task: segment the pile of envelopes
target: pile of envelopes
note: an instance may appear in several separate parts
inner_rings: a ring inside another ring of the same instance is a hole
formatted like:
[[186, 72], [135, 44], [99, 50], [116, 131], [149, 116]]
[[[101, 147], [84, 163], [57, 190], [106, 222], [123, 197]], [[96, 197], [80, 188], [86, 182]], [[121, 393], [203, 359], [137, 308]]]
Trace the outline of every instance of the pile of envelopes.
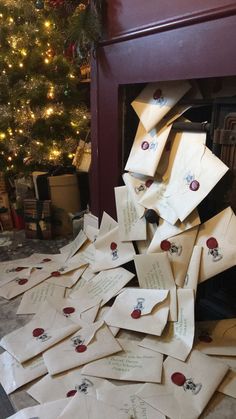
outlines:
[[[8, 395], [27, 383], [27, 392], [40, 404], [22, 410], [10, 418], [22, 418], [73, 419], [79, 416], [91, 419], [121, 418], [126, 419], [198, 419], [216, 390], [236, 398], [236, 319], [200, 322], [195, 325], [194, 314], [195, 295], [198, 284], [235, 265], [236, 253], [236, 218], [230, 206], [202, 224], [196, 208], [229, 169], [205, 146], [206, 134], [177, 132], [171, 129], [173, 121], [186, 110], [177, 103], [184, 94], [193, 94], [189, 82], [150, 83], [131, 104], [141, 120], [123, 175], [125, 186], [115, 187], [115, 194], [118, 222], [104, 212], [99, 229], [89, 226], [57, 254], [33, 254], [27, 258], [1, 263], [0, 296], [8, 300], [22, 294], [17, 314], [33, 314], [26, 325], [2, 337], [0, 344], [5, 351], [0, 357], [0, 381]], [[148, 208], [155, 211], [160, 218], [158, 224], [146, 222], [145, 213]], [[126, 262], [134, 261], [136, 274], [126, 269]]]

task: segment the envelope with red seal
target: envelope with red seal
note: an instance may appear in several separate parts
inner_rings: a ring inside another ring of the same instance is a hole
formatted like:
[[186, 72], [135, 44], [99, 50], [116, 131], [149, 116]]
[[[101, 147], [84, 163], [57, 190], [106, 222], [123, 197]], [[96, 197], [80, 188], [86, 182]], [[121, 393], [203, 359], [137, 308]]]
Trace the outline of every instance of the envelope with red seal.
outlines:
[[169, 313], [169, 290], [142, 289], [140, 288], [126, 288], [118, 295], [109, 312], [105, 315], [104, 319], [108, 326], [113, 326], [129, 330], [160, 336], [166, 324]]
[[170, 357], [166, 359], [164, 365], [163, 384], [146, 384], [136, 393], [139, 397], [154, 408], [160, 411], [171, 419], [197, 419], [201, 414], [211, 398], [227, 372], [228, 368], [225, 364], [199, 352], [194, 349], [185, 363]]
[[137, 212], [140, 218], [144, 215], [145, 208], [139, 204], [139, 200], [145, 192], [151, 185], [153, 182], [153, 178], [148, 176], [143, 175], [136, 173], [124, 173], [122, 177], [125, 184], [131, 196], [132, 201], [135, 206]]
[[232, 318], [230, 319], [226, 319], [215, 321], [216, 320], [208, 321], [202, 321], [196, 323], [196, 327], [195, 348], [204, 353], [211, 355], [236, 356], [236, 318]]
[[145, 129], [148, 132], [155, 127], [170, 110], [181, 98], [191, 87], [190, 82], [183, 80], [179, 81], [164, 81], [152, 83], [147, 84], [141, 92], [131, 104], [134, 110], [137, 114]]
[[6, 350], [21, 363], [22, 363], [34, 357], [60, 341], [80, 328], [78, 324], [74, 323], [71, 319], [66, 317], [56, 308], [50, 303], [46, 301], [41, 307], [41, 308], [31, 321], [24, 326], [4, 336], [0, 342], [0, 346]]
[[101, 321], [94, 323], [85, 325], [73, 335], [66, 339], [62, 342], [43, 353], [43, 358], [48, 370], [49, 374], [54, 375], [83, 365], [92, 361], [118, 352], [122, 350], [120, 345], [103, 321]]
[[236, 217], [231, 207], [228, 207], [204, 223], [200, 227], [196, 241], [196, 245], [203, 247], [199, 278], [199, 282], [202, 282], [235, 265], [236, 263]]

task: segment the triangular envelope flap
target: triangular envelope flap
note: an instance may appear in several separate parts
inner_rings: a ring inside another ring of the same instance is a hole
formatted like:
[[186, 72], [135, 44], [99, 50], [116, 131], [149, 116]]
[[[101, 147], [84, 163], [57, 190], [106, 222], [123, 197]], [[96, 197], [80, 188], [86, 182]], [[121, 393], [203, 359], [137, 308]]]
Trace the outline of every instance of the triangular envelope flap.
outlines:
[[236, 339], [236, 318], [227, 319], [216, 321], [207, 321], [197, 322], [196, 325], [195, 348], [204, 353], [211, 355], [221, 355], [236, 356], [236, 347], [235, 343]]
[[150, 131], [164, 116], [191, 87], [188, 81], [169, 81], [167, 82], [149, 83], [141, 92], [137, 97], [131, 104], [131, 105], [139, 117], [145, 127], [146, 131]]
[[142, 217], [144, 213], [144, 207], [139, 204], [138, 202], [139, 200], [145, 192], [151, 185], [153, 183], [153, 179], [152, 177], [139, 174], [135, 173], [124, 173], [123, 176], [123, 180], [128, 189], [135, 204], [137, 213], [138, 213], [140, 217]]
[[[136, 289], [129, 289], [125, 290], [118, 295], [116, 299], [116, 303], [118, 304], [120, 311], [126, 313], [128, 307], [130, 309], [130, 313], [137, 307], [139, 311], [141, 306], [141, 317], [146, 315], [151, 314], [152, 310], [159, 304], [165, 301], [168, 296], [169, 290], [158, 290], [144, 289], [138, 288]], [[106, 320], [107, 315], [104, 319]]]
[[100, 328], [104, 325], [104, 321], [102, 320], [89, 325], [85, 325], [80, 331], [80, 334], [83, 340], [85, 345], [89, 345], [95, 338], [96, 340], [96, 334]]
[[101, 222], [98, 235], [99, 238], [106, 234], [118, 226], [118, 223], [108, 214], [104, 211], [103, 214], [101, 221]]
[[199, 231], [197, 238], [197, 245], [205, 245], [205, 241], [207, 236], [212, 236], [213, 235], [219, 237], [221, 241], [225, 241], [228, 243], [233, 242], [231, 243], [235, 245], [236, 221], [236, 217], [231, 207], [228, 207], [204, 223], [200, 226]]
[[98, 304], [92, 300], [88, 298], [86, 299], [81, 299], [78, 303], [76, 299], [68, 298], [61, 298], [56, 301], [55, 300], [55, 299], [49, 297], [48, 299], [47, 297], [48, 302], [57, 309], [59, 313], [66, 317], [71, 319], [73, 322], [76, 318], [77, 323], [79, 321], [78, 320], [83, 313], [92, 308], [94, 308], [98, 311], [99, 306], [99, 302]]

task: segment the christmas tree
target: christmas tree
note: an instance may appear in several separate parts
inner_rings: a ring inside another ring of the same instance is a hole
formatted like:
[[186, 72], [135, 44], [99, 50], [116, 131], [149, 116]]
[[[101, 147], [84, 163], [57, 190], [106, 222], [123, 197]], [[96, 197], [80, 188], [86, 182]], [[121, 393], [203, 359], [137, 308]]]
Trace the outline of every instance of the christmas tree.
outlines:
[[[16, 173], [48, 168], [49, 165], [70, 165], [79, 142], [88, 138], [90, 125], [89, 102], [89, 88], [81, 80], [81, 75], [78, 64], [82, 65], [85, 57], [82, 52], [81, 43], [76, 43], [74, 37], [80, 35], [78, 22], [81, 18], [81, 12], [85, 18], [87, 10], [84, 2], [73, 0], [69, 1], [65, 0], [0, 0], [0, 171], [6, 171]], [[91, 37], [96, 36], [94, 29], [90, 31]], [[71, 26], [72, 31], [70, 36], [68, 30]], [[87, 18], [88, 26], [92, 21]]]

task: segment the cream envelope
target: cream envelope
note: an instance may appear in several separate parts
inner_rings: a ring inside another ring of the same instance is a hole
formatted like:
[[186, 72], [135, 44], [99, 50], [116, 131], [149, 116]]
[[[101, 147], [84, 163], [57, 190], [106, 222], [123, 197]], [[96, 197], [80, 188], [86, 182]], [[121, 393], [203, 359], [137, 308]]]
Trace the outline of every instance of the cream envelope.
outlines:
[[99, 308], [99, 303], [96, 304], [91, 300], [80, 299], [62, 298], [56, 300], [49, 297], [48, 300], [49, 304], [51, 302], [57, 309], [60, 313], [71, 320], [76, 323], [80, 326], [84, 322], [93, 323], [97, 315]]
[[156, 290], [135, 288], [131, 289], [127, 288], [117, 296], [113, 305], [105, 317], [105, 322], [110, 326], [121, 327], [119, 328], [160, 336], [166, 324], [169, 312], [169, 300], [168, 296], [169, 292], [168, 290]]
[[168, 357], [164, 363], [163, 384], [145, 384], [142, 389], [137, 392], [138, 396], [147, 403], [170, 418], [173, 419], [197, 419], [200, 415], [216, 390], [226, 373], [228, 368], [225, 364], [203, 354], [198, 351], [193, 351], [186, 362], [184, 362]]
[[92, 242], [94, 242], [97, 238], [99, 233], [99, 229], [97, 229], [89, 225], [88, 225], [85, 231], [84, 231], [88, 239]]
[[34, 357], [74, 332], [79, 329], [79, 326], [63, 315], [50, 303], [45, 301], [38, 312], [28, 324], [4, 336], [0, 341], [0, 345], [20, 362], [24, 362]]
[[[107, 314], [110, 309], [110, 306], [104, 306], [100, 308], [99, 307], [98, 315], [97, 313], [96, 321], [103, 320], [104, 320], [105, 315]], [[109, 327], [110, 330], [114, 337], [117, 335], [120, 329], [121, 328], [113, 327]]]
[[[171, 150], [168, 156], [168, 162], [167, 167], [162, 177], [159, 175], [150, 187], [144, 194], [140, 200], [139, 203], [143, 205], [147, 208], [151, 208], [156, 209], [160, 216], [162, 218], [171, 224], [175, 224], [179, 217], [177, 212], [169, 198], [171, 194], [171, 189], [175, 183], [180, 177], [180, 173], [184, 169], [188, 162], [181, 162], [184, 158], [186, 149], [196, 149], [199, 147], [204, 147], [206, 137], [205, 133], [175, 132], [171, 136]], [[182, 170], [182, 164], [185, 164]], [[178, 189], [175, 194], [178, 195]], [[190, 179], [191, 177], [191, 176], [187, 178]]]
[[77, 393], [81, 393], [92, 396], [96, 397], [96, 393], [98, 389], [109, 389], [114, 388], [112, 384], [106, 380], [98, 378], [93, 378], [86, 376], [81, 376], [81, 369], [76, 369], [72, 371], [53, 377], [48, 374], [39, 381], [37, 382], [27, 390], [28, 394], [40, 403], [43, 403], [68, 397], [72, 397]]
[[[166, 252], [170, 261], [173, 274], [176, 284], [181, 287], [183, 286], [185, 279], [189, 263], [192, 253], [194, 245], [198, 230], [198, 226], [192, 228], [166, 240], [161, 241], [160, 245], [155, 249], [155, 252]], [[149, 254], [149, 248], [148, 251]]]
[[115, 192], [116, 207], [117, 215], [119, 226], [119, 239], [122, 241], [127, 241], [146, 240], [147, 235], [146, 230], [146, 221], [144, 217], [140, 218], [137, 212], [128, 189], [126, 186], [122, 186], [114, 188]]
[[138, 342], [124, 339], [117, 339], [123, 350], [121, 353], [92, 362], [82, 368], [82, 374], [99, 377], [119, 380], [145, 382], [153, 382], [157, 383], [161, 382], [163, 358], [162, 354], [138, 346]]
[[64, 263], [65, 259], [65, 255], [60, 254], [62, 253], [56, 254], [47, 254], [37, 253], [33, 253], [28, 259], [32, 267], [40, 267], [48, 269], [48, 266], [56, 264], [60, 264]]
[[101, 321], [92, 324], [86, 325], [71, 337], [66, 339], [62, 342], [47, 351], [43, 355], [44, 361], [49, 373], [53, 375], [73, 368], [78, 367], [97, 359], [102, 358], [115, 353], [121, 351], [122, 349], [117, 340], [113, 336], [108, 327]]
[[151, 177], [135, 173], [124, 173], [122, 177], [125, 184], [131, 196], [132, 200], [134, 204], [139, 217], [143, 216], [145, 210], [143, 206], [140, 205], [138, 201], [149, 187], [150, 187], [153, 182], [153, 178]]
[[135, 254], [135, 250], [132, 242], [121, 242], [119, 236], [119, 227], [116, 227], [106, 234], [100, 237], [100, 234], [94, 245], [96, 250], [95, 253], [95, 260], [91, 268], [95, 272], [103, 270], [115, 268], [128, 262], [133, 260]]
[[24, 278], [23, 273], [20, 272], [18, 276], [17, 274], [14, 279], [10, 282], [1, 287], [0, 288], [0, 296], [5, 298], [9, 300], [10, 299], [16, 297], [16, 296], [21, 294], [37, 285], [47, 279], [50, 275], [48, 272], [42, 270], [42, 271], [37, 269], [33, 269], [29, 277], [25, 276]]
[[157, 224], [155, 224], [147, 223], [147, 239], [142, 241], [136, 241], [136, 245], [138, 250], [138, 254], [146, 254], [152, 240], [155, 234], [157, 228]]
[[224, 357], [220, 356], [222, 357], [213, 357], [216, 359], [220, 361], [225, 363], [229, 368], [229, 370], [225, 377], [218, 388], [217, 389], [218, 392], [228, 395], [228, 396], [236, 398], [236, 359], [234, 358], [228, 357]]
[[161, 413], [157, 412], [157, 410], [153, 408], [142, 400], [137, 396], [135, 394], [140, 388], [143, 385], [139, 384], [130, 384], [128, 385], [117, 386], [111, 389], [104, 389], [102, 388], [97, 390], [97, 398], [102, 401], [122, 410], [124, 413], [128, 413], [128, 417], [138, 419], [165, 419], [165, 416]]
[[74, 299], [79, 303], [79, 301], [83, 305], [85, 301], [92, 305], [101, 303], [101, 306], [103, 306], [121, 290], [135, 275], [124, 268], [120, 267], [119, 268], [111, 269], [104, 271], [102, 271], [93, 278], [88, 281], [86, 285], [85, 285], [77, 291], [71, 294], [69, 298]]
[[196, 241], [196, 245], [203, 247], [200, 270], [199, 282], [202, 282], [235, 265], [236, 261], [236, 217], [233, 211], [230, 207], [228, 207], [215, 216], [204, 223], [200, 227]]
[[89, 419], [109, 419], [113, 418], [118, 419], [129, 419], [128, 415], [121, 414], [120, 410], [115, 408], [109, 404], [103, 403], [102, 401], [98, 401], [95, 397], [90, 396], [86, 396], [82, 394], [78, 394], [71, 399], [69, 404], [67, 405], [58, 418], [59, 419], [70, 419], [79, 417]]
[[2, 262], [0, 265], [0, 287], [2, 287], [15, 279], [16, 277], [29, 278], [32, 270], [32, 266], [28, 267], [26, 267], [20, 266], [20, 263], [13, 263], [16, 261], [10, 261], [10, 263], [8, 262]]
[[87, 237], [83, 231], [84, 230], [81, 230], [72, 242], [69, 243], [60, 249], [60, 251], [64, 256], [65, 254], [65, 261], [68, 261], [81, 247], [87, 240]]
[[180, 220], [183, 221], [201, 202], [209, 193], [224, 175], [228, 171], [228, 167], [204, 145], [200, 144], [192, 144], [185, 140], [181, 145], [185, 147], [181, 154], [179, 152], [176, 164], [179, 164], [179, 169], [175, 174], [175, 178], [169, 182], [168, 190], [166, 192], [168, 202], [175, 212]]
[[150, 83], [146, 85], [146, 86], [137, 97], [131, 104], [133, 108], [137, 114], [145, 129], [148, 132], [156, 126], [156, 125], [170, 110], [179, 100], [191, 87], [190, 82], [181, 80], [183, 81], [163, 81], [154, 83]]
[[148, 176], [154, 176], [164, 148], [169, 134], [172, 126], [165, 126], [160, 129], [156, 127], [149, 132], [146, 131], [142, 123], [139, 123], [138, 127], [132, 148], [128, 159], [125, 168], [126, 171], [130, 171], [136, 173], [142, 174]]
[[196, 331], [195, 348], [204, 353], [211, 355], [236, 356], [236, 317], [231, 319], [227, 319], [216, 321], [202, 321], [196, 323]]
[[169, 290], [170, 302], [169, 321], [177, 321], [177, 306], [176, 287], [169, 259], [166, 253], [154, 253], [156, 254], [140, 255], [135, 255], [134, 261], [140, 288], [156, 289]]
[[103, 214], [100, 225], [98, 237], [101, 237], [109, 232], [118, 226], [118, 223], [108, 214], [104, 211]]
[[196, 297], [196, 293], [198, 284], [199, 274], [201, 259], [202, 251], [202, 247], [200, 246], [194, 246], [191, 258], [189, 264], [183, 288], [187, 289], [191, 289], [194, 290], [194, 294]]
[[200, 218], [199, 218], [197, 210], [194, 210], [183, 222], [177, 221], [175, 225], [173, 225], [169, 223], [161, 218], [159, 220], [159, 224], [156, 229], [155, 233], [149, 247], [148, 252], [151, 253], [155, 253], [156, 249], [160, 246], [160, 243], [164, 240], [182, 233], [185, 231], [190, 229], [200, 224]]
[[47, 373], [47, 370], [41, 355], [28, 362], [21, 364], [9, 353], [6, 351], [0, 355], [0, 381], [2, 386], [7, 394], [11, 393], [20, 387]]
[[48, 284], [54, 285], [65, 288], [65, 287], [70, 288], [74, 286], [80, 278], [87, 266], [83, 266], [83, 267], [71, 271], [66, 273], [61, 272], [56, 270], [53, 275], [48, 278], [46, 282]]
[[47, 403], [26, 408], [23, 409], [13, 415], [8, 417], [7, 419], [57, 419], [63, 409], [67, 406], [70, 401], [70, 399], [66, 398], [64, 399], [63, 399]]
[[144, 347], [163, 354], [171, 356], [180, 360], [185, 361], [192, 348], [194, 336], [194, 297], [193, 290], [189, 290], [177, 289], [178, 305], [178, 322], [169, 322], [160, 337], [146, 336], [139, 344], [139, 346]]
[[85, 213], [83, 219], [84, 217], [84, 220], [83, 227], [85, 231], [89, 225], [90, 226], [96, 229], [98, 229], [98, 225], [99, 221], [97, 216], [96, 216], [91, 213]]
[[41, 305], [48, 297], [57, 299], [64, 297], [65, 292], [65, 288], [58, 286], [49, 283], [43, 282], [24, 293], [19, 306], [16, 314], [35, 314], [39, 310]]

